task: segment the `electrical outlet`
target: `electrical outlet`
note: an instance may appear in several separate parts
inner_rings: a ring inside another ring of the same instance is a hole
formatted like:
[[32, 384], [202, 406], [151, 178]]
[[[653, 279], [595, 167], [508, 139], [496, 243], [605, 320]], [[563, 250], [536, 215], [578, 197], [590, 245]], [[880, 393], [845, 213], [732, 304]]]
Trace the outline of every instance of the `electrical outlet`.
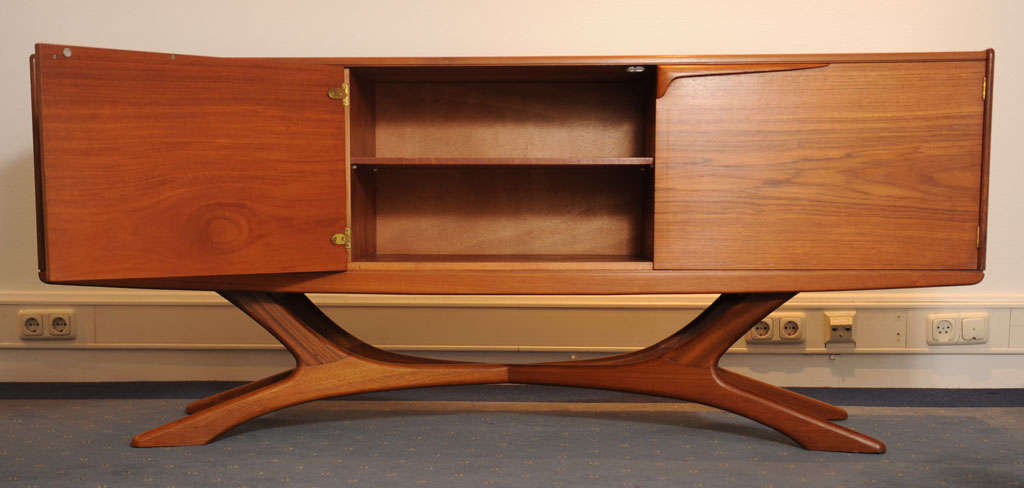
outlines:
[[755, 325], [748, 333], [746, 342], [749, 344], [754, 343], [771, 343], [775, 338], [775, 332], [776, 328], [774, 318], [770, 317], [766, 317]]
[[855, 345], [854, 332], [854, 321], [855, 311], [825, 311], [826, 340], [825, 345], [846, 344]]
[[955, 344], [959, 341], [961, 333], [961, 324], [959, 314], [953, 313], [944, 313], [942, 314], [930, 314], [927, 320], [928, 328], [927, 343], [931, 345], [946, 345]]
[[72, 319], [72, 314], [70, 310], [61, 310], [59, 311], [52, 311], [44, 315], [46, 334], [55, 338], [66, 339], [74, 338], [75, 334]]
[[788, 343], [800, 343], [805, 341], [804, 317], [804, 313], [781, 313], [775, 318], [779, 321], [777, 329], [779, 342]]
[[31, 310], [20, 310], [18, 313], [18, 326], [20, 330], [20, 336], [24, 339], [37, 339], [44, 335], [45, 331], [43, 314], [39, 311]]
[[73, 317], [73, 309], [52, 309], [46, 310], [40, 309], [38, 310], [19, 310], [18, 315], [18, 323], [21, 338], [25, 340], [59, 340], [74, 339], [76, 335]]
[[967, 313], [941, 313], [929, 314], [927, 318], [927, 344], [932, 345], [980, 344], [988, 342], [989, 333], [988, 314], [984, 312], [969, 312]]

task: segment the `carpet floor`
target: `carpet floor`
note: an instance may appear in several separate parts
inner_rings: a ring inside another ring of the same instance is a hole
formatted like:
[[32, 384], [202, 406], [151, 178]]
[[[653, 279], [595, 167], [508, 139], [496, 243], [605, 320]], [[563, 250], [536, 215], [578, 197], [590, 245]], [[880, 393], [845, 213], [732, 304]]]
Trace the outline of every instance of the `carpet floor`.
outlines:
[[[1024, 485], [1024, 405], [969, 407], [848, 406], [850, 418], [842, 424], [887, 442], [889, 452], [878, 455], [804, 451], [783, 435], [744, 418], [694, 404], [661, 401], [650, 397], [585, 390], [495, 386], [410, 390], [352, 397], [348, 400], [315, 402], [286, 409], [246, 423], [207, 446], [139, 449], [127, 445], [133, 435], [180, 417], [187, 398], [110, 399], [0, 399], [0, 487], [294, 487], [500, 487], [843, 487], [886, 486], [1013, 487]], [[586, 401], [564, 401], [568, 392], [585, 392]], [[458, 392], [453, 399], [437, 392]]]

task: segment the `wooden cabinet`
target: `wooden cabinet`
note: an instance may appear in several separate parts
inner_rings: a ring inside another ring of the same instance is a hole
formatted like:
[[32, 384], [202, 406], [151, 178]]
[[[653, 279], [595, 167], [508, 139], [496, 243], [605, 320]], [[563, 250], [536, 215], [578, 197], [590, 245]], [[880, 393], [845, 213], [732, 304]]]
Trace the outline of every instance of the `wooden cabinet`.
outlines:
[[39, 198], [41, 276], [48, 282], [177, 288], [303, 291], [481, 293], [630, 293], [811, 290], [961, 284], [979, 281], [983, 264], [990, 53], [722, 57], [378, 59], [228, 59], [39, 45], [32, 64]]
[[[338, 395], [418, 386], [516, 382], [614, 389], [691, 400], [731, 411], [773, 427], [808, 449], [884, 453], [884, 443], [834, 424], [848, 415], [842, 409], [720, 369], [718, 359], [751, 328], [799, 291], [969, 284], [983, 278], [992, 52], [858, 55], [715, 57], [228, 59], [40, 45], [31, 60], [41, 278], [52, 283], [216, 290], [280, 340], [297, 361], [294, 369], [189, 404], [189, 416], [135, 437], [136, 447], [203, 444], [243, 421], [294, 404]], [[444, 362], [381, 351], [345, 332], [301, 294], [306, 292], [595, 294], [626, 293], [722, 293], [708, 309], [679, 332], [639, 352], [578, 362], [514, 365]]]

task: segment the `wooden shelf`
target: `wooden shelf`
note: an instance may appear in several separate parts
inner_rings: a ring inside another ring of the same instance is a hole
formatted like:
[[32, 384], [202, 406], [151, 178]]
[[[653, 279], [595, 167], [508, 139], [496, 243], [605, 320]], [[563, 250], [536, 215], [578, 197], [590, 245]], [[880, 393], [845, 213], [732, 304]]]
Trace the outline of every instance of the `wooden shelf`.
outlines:
[[613, 255], [381, 255], [361, 258], [350, 263], [349, 270], [452, 270], [457, 269], [532, 270], [653, 270], [653, 262], [649, 259], [635, 256]]
[[653, 166], [653, 157], [623, 157], [601, 158], [494, 158], [485, 157], [479, 158], [458, 157], [448, 158], [426, 157], [351, 157], [352, 165], [387, 166]]

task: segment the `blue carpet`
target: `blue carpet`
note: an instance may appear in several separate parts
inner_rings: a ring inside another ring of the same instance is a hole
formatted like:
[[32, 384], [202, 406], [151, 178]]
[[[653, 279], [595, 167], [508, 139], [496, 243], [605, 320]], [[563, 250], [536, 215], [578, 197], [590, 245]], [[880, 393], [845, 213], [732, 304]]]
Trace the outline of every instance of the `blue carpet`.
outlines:
[[[847, 406], [986, 407], [1005, 407], [1024, 406], [1024, 389], [848, 388], [790, 388], [792, 390], [835, 405]], [[152, 399], [157, 398], [201, 398], [244, 384], [240, 382], [207, 381], [189, 382], [50, 382], [0, 383], [0, 399], [86, 399], [109, 398]], [[416, 391], [415, 396], [418, 400], [441, 401], [476, 401], [482, 398], [492, 401], [538, 401], [583, 402], [607, 401], [622, 402], [678, 402], [676, 400], [626, 393], [599, 390], [531, 385], [478, 385], [470, 387], [437, 387]], [[409, 395], [404, 391], [371, 393], [338, 398], [348, 400], [402, 400]]]
[[746, 419], [693, 404], [660, 402], [616, 401], [568, 402], [494, 401], [488, 387], [459, 388], [465, 401], [436, 400], [437, 388], [392, 392], [390, 398], [315, 402], [280, 411], [249, 422], [208, 446], [143, 449], [129, 448], [128, 441], [135, 434], [181, 416], [186, 399], [0, 400], [4, 422], [0, 434], [0, 487], [192, 487], [219, 486], [506, 487], [669, 487], [910, 486], [991, 487], [1021, 486], [1024, 475], [1024, 408], [852, 407], [845, 425], [886, 441], [890, 451], [882, 456], [804, 451], [782, 435]]

